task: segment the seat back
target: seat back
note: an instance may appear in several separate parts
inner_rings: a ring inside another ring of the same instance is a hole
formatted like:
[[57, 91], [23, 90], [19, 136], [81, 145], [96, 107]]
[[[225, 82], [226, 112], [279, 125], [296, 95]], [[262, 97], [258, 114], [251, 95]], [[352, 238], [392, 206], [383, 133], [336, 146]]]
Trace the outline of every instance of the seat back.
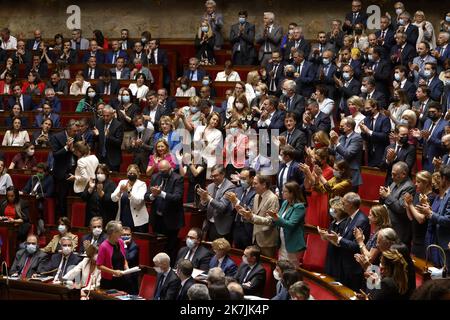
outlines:
[[276, 292], [276, 283], [273, 276], [273, 272], [272, 265], [268, 263], [263, 262], [262, 264], [266, 272], [265, 285], [264, 290], [263, 297], [269, 299], [275, 296]]
[[[1, 246], [1, 256], [3, 261], [7, 261], [5, 262], [9, 265], [7, 266], [11, 266], [13, 261], [10, 261], [10, 250], [14, 250], [11, 248], [9, 248], [8, 241], [8, 231], [6, 227], [0, 227], [0, 242], [2, 243]], [[0, 269], [1, 271], [1, 267]]]
[[314, 271], [323, 272], [325, 265], [326, 258], [327, 254], [328, 242], [321, 239], [319, 235], [313, 234], [307, 234], [307, 240], [306, 244], [307, 248], [303, 257], [303, 263], [302, 268], [307, 270]]
[[136, 243], [139, 249], [139, 264], [142, 265], [146, 265], [148, 266], [153, 264], [153, 263], [150, 258], [150, 245], [149, 240], [141, 238], [133, 237], [133, 239]]
[[154, 295], [154, 293], [156, 286], [156, 275], [144, 274], [142, 277], [139, 292], [139, 296], [140, 296], [148, 300], [152, 300]]
[[361, 199], [370, 200], [375, 200], [379, 199], [379, 187], [384, 185], [386, 176], [386, 172], [375, 168], [361, 167], [361, 174], [363, 182], [359, 189], [359, 194]]
[[47, 224], [55, 225], [55, 200], [52, 198], [46, 198], [44, 201], [44, 222]]
[[315, 192], [311, 192], [313, 193], [307, 197], [307, 201], [308, 205], [306, 210], [305, 223], [310, 225], [319, 226], [322, 228], [328, 228], [330, 221], [328, 210], [328, 195]]
[[[30, 178], [31, 176], [30, 174], [22, 173], [13, 173], [15, 174], [11, 174], [11, 178], [15, 187], [16, 187], [20, 190], [24, 190], [23, 189]], [[34, 178], [36, 183], [37, 180]]]
[[316, 300], [338, 300], [338, 298], [328, 290], [320, 286], [314, 281], [305, 278], [304, 281], [309, 286], [310, 290], [310, 295]]
[[71, 218], [70, 216], [72, 227], [82, 227], [86, 226], [85, 216], [86, 204], [80, 201], [76, 201], [72, 203], [71, 210]]

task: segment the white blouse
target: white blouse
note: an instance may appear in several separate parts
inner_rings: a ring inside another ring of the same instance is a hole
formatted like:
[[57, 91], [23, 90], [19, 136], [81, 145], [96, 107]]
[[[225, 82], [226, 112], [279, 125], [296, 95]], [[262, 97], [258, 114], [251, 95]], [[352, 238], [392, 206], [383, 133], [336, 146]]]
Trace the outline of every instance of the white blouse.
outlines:
[[70, 87], [70, 95], [85, 95], [87, 90], [91, 85], [89, 82], [85, 81], [84, 81], [82, 86], [80, 90], [80, 88], [74, 81]]
[[5, 195], [6, 193], [6, 189], [11, 186], [13, 186], [13, 182], [11, 176], [7, 173], [0, 175], [0, 193], [1, 195]]
[[134, 96], [136, 96], [137, 99], [140, 99], [145, 98], [149, 90], [148, 86], [144, 85], [143, 85], [140, 87], [136, 86], [138, 85], [134, 83], [129, 84], [129, 88]]
[[232, 82], [241, 81], [239, 74], [235, 71], [232, 71], [228, 77], [225, 73], [225, 71], [220, 71], [222, 72], [218, 72], [215, 79], [216, 83], [217, 81], [224, 82]]
[[25, 130], [19, 131], [19, 132], [15, 137], [11, 132], [11, 130], [7, 130], [4, 137], [2, 144], [2, 146], [19, 146], [19, 147], [23, 146], [26, 142], [30, 142], [29, 135], [27, 131]]

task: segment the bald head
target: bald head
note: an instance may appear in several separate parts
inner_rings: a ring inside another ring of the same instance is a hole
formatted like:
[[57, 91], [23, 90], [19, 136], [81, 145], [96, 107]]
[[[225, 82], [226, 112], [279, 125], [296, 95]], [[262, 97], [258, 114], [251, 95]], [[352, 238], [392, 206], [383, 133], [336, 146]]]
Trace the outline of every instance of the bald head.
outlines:
[[158, 163], [158, 167], [159, 171], [165, 172], [170, 171], [171, 167], [169, 162], [166, 160], [162, 160]]

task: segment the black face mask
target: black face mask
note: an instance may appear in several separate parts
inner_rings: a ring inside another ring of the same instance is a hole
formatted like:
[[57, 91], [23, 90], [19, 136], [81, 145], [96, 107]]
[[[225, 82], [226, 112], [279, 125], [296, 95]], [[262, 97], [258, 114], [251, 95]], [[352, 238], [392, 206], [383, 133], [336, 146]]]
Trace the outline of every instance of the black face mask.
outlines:
[[428, 118], [429, 118], [433, 121], [435, 121], [439, 118], [437, 114], [435, 113], [428, 113]]
[[409, 139], [408, 136], [404, 136], [406, 137], [400, 137], [399, 142], [399, 144], [404, 145], [406, 145], [407, 144]]
[[364, 116], [369, 117], [371, 117], [373, 115], [372, 111], [367, 111], [363, 109], [361, 112]]
[[341, 135], [345, 135], [346, 134], [344, 130], [345, 129], [339, 128], [339, 134]]
[[134, 182], [137, 180], [137, 175], [135, 174], [128, 174], [127, 177], [129, 181]]
[[450, 144], [448, 147], [443, 143], [441, 143], [441, 145], [442, 149], [446, 150], [450, 150]]
[[355, 34], [358, 35], [362, 35], [363, 30], [361, 29], [355, 29]]
[[294, 76], [294, 72], [290, 71], [292, 72], [286, 72], [285, 76], [288, 78], [293, 78]]

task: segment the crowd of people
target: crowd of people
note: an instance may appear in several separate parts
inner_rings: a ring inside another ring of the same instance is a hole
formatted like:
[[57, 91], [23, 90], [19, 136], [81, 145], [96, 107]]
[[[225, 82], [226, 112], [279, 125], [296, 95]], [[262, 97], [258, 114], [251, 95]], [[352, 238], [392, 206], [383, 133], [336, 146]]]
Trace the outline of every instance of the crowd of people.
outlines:
[[[343, 20], [333, 19], [330, 30], [318, 32], [316, 40], [307, 41], [299, 24], [290, 23], [285, 33], [272, 12], [265, 12], [260, 26], [249, 23], [247, 11], [239, 11], [229, 33], [232, 55], [214, 80], [204, 66], [216, 65], [215, 52], [224, 46], [223, 15], [217, 11], [215, 1], [208, 0], [195, 39], [196, 56], [189, 59], [189, 67], [176, 79], [170, 79], [168, 54], [147, 30], [138, 41], [132, 41], [126, 28], [121, 30], [120, 40], [108, 41], [98, 29], [90, 41], [82, 37], [81, 30], [73, 30], [71, 41], [55, 34], [54, 43], [45, 43], [39, 29], [31, 40], [15, 39], [7, 28], [1, 30], [0, 71], [0, 93], [9, 96], [0, 107], [11, 114], [5, 120], [6, 131], [1, 146], [22, 148], [9, 164], [0, 158], [0, 193], [7, 196], [0, 206], [0, 217], [21, 225], [17, 236], [21, 245], [10, 272], [24, 279], [50, 273], [56, 282], [77, 280], [85, 288], [121, 289], [137, 295], [139, 281], [134, 275], [123, 277], [123, 271], [139, 264], [132, 234], [154, 232], [167, 236], [166, 248], [152, 259], [158, 273], [154, 299], [242, 299], [244, 295], [263, 296], [266, 275], [259, 256], [278, 259], [273, 276], [278, 282], [275, 300], [313, 299], [298, 270], [306, 248], [304, 220], [315, 221], [322, 241], [328, 242], [325, 272], [356, 292], [364, 292], [360, 299], [409, 299], [416, 286], [412, 255], [425, 259], [429, 244], [442, 246], [446, 257], [433, 253], [428, 257], [436, 266], [450, 265], [450, 37], [450, 11], [438, 27], [430, 24], [422, 10], [411, 14], [402, 2], [395, 3], [395, 15], [383, 14], [379, 30], [367, 29], [367, 16], [360, 0], [351, 1], [351, 10]], [[27, 205], [21, 194], [55, 199], [59, 233], [41, 250], [38, 237], [44, 232], [44, 217], [33, 235]], [[379, 201], [366, 216], [361, 209], [360, 190], [373, 187], [362, 182], [361, 166], [375, 167], [386, 172], [385, 184], [379, 188]], [[67, 196], [79, 196], [86, 204], [85, 219], [92, 232], [84, 237], [77, 255], [78, 237], [70, 232], [71, 224], [67, 217]], [[202, 227], [189, 230], [185, 247], [179, 249], [179, 231], [185, 224], [183, 204], [187, 192], [187, 202], [193, 202], [206, 213]], [[83, 95], [74, 111], [86, 114], [85, 120], [71, 120], [62, 128], [60, 118], [65, 111], [62, 99], [69, 95]], [[15, 187], [8, 170], [34, 170], [23, 191]], [[148, 65], [163, 65], [163, 87], [157, 87]], [[226, 91], [226, 97], [216, 97], [215, 82], [234, 82], [234, 89]], [[84, 70], [71, 75], [69, 66], [78, 63], [79, 50], [86, 50], [81, 62], [87, 64]], [[193, 268], [208, 272], [206, 284], [196, 284], [192, 277]], [[227, 254], [232, 247], [245, 251], [239, 267]], [[39, 148], [50, 148], [47, 164], [36, 160], [35, 152]], [[234, 65], [255, 66], [243, 82]], [[120, 172], [124, 153], [131, 153], [134, 159], [124, 172]], [[36, 111], [35, 123], [29, 123], [23, 112]], [[26, 65], [24, 82], [17, 76], [20, 64]], [[326, 202], [325, 214], [318, 212], [318, 198]], [[176, 97], [189, 97], [188, 105], [178, 105]], [[111, 174], [125, 174], [117, 185], [111, 178]], [[170, 81], [177, 80], [176, 92], [170, 92]], [[129, 86], [121, 87], [120, 80], [132, 80]], [[212, 241], [211, 250], [202, 245], [202, 241]], [[381, 266], [381, 275], [371, 271], [375, 266]], [[55, 66], [47, 82], [49, 64]], [[104, 64], [114, 64], [114, 68], [103, 69]], [[192, 82], [202, 82], [199, 90]]]

